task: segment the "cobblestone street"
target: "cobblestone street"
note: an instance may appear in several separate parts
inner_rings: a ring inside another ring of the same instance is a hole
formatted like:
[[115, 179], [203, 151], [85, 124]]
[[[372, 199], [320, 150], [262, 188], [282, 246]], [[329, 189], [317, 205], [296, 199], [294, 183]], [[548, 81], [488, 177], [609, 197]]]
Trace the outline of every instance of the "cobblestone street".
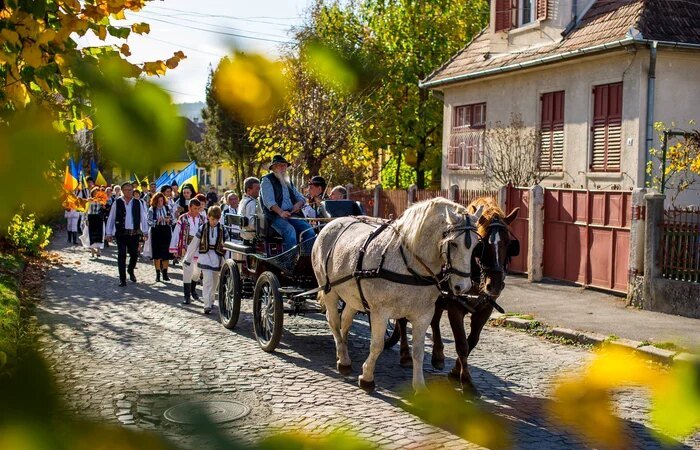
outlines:
[[[251, 302], [246, 300], [237, 328], [231, 332], [220, 325], [216, 309], [209, 317], [202, 314], [201, 302], [188, 307], [180, 305], [182, 287], [180, 266], [171, 270], [173, 282], [155, 284], [153, 266], [140, 262], [136, 271], [139, 282], [120, 289], [117, 285], [116, 250], [112, 245], [99, 260], [91, 260], [88, 252], [76, 247], [65, 247], [63, 242], [52, 247], [63, 257], [64, 264], [49, 271], [46, 299], [36, 312], [44, 332], [41, 344], [72, 409], [79, 414], [143, 429], [157, 429], [184, 446], [205, 448], [209, 436], [165, 421], [162, 413], [170, 406], [190, 399], [237, 400], [251, 407], [249, 416], [223, 425], [224, 432], [252, 441], [276, 430], [298, 428], [316, 433], [345, 425], [374, 442], [392, 449], [413, 446], [464, 448], [476, 447], [447, 431], [428, 424], [402, 409], [404, 386], [410, 386], [411, 370], [398, 367], [398, 346], [381, 354], [376, 371], [377, 393], [368, 396], [356, 386], [357, 372], [368, 352], [369, 330], [365, 318], [358, 316], [351, 332], [351, 353], [355, 375], [345, 379], [336, 371], [334, 345], [324, 317], [318, 313], [299, 317], [285, 316], [285, 329], [279, 349], [271, 355], [260, 350], [253, 334]], [[513, 428], [516, 448], [581, 448], [585, 445], [564, 430], [556, 428], [543, 413], [555, 374], [584, 364], [591, 354], [585, 349], [552, 343], [520, 332], [486, 326], [477, 350], [470, 358], [472, 375], [489, 409], [506, 419]], [[648, 402], [643, 392], [630, 390], [618, 394], [618, 411], [638, 448], [660, 448], [646, 425]], [[455, 354], [448, 323], [443, 320], [447, 369], [453, 367]], [[425, 367], [428, 379], [447, 375], [430, 367], [431, 340], [427, 339]], [[700, 448], [700, 438], [697, 434], [680, 447]]]

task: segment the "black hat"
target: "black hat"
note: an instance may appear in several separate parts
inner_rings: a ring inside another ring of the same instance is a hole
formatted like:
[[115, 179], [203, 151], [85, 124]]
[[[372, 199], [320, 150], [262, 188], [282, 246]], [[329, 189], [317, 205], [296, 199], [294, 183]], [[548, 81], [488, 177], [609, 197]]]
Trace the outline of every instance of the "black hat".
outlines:
[[323, 187], [324, 189], [327, 185], [327, 184], [324, 178], [320, 176], [316, 176], [312, 177], [308, 183], [309, 184], [318, 185]]
[[291, 165], [282, 155], [278, 154], [274, 155], [267, 169], [271, 169], [274, 164], [283, 163], [289, 166], [291, 166]]

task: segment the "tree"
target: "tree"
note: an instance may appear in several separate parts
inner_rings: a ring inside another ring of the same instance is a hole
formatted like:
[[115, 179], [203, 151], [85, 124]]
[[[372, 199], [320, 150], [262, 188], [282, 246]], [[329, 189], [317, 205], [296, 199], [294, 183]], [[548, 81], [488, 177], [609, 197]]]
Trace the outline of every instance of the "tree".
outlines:
[[[683, 134], [679, 136], [669, 136], [667, 144], [665, 167], [663, 161], [664, 157], [662, 149], [651, 148], [650, 152], [653, 160], [648, 162], [647, 172], [650, 176], [651, 182], [648, 187], [665, 192], [671, 190], [671, 203], [675, 204], [679, 195], [700, 181], [700, 130], [684, 131], [678, 130], [673, 123], [669, 126], [662, 122], [656, 122], [654, 128], [659, 134], [659, 141], [663, 142], [664, 132], [675, 131]], [[689, 121], [688, 125], [694, 126], [696, 121]], [[664, 176], [661, 176], [663, 170]]]
[[[247, 176], [260, 176], [261, 166], [256, 159], [256, 151], [254, 145], [250, 142], [247, 128], [244, 122], [236, 118], [234, 113], [227, 109], [221, 104], [217, 90], [217, 85], [213, 82], [216, 72], [211, 70], [206, 89], [206, 105], [202, 112], [202, 116], [206, 129], [203, 139], [200, 143], [186, 142], [186, 148], [189, 156], [201, 166], [208, 167], [222, 163], [228, 163], [234, 171], [237, 190], [242, 193], [243, 181]], [[217, 71], [224, 70], [227, 65], [231, 63], [230, 58], [223, 58], [217, 67]]]
[[398, 171], [406, 161], [415, 169], [417, 186], [422, 189], [427, 185], [426, 172], [432, 170], [434, 176], [439, 177], [441, 145], [443, 106], [442, 101], [430, 95], [428, 91], [418, 88], [419, 81], [425, 78], [467, 43], [488, 23], [488, 2], [484, 0], [434, 0], [430, 1], [412, 0], [365, 0], [360, 7], [360, 14], [374, 38], [373, 44], [380, 53], [379, 57], [387, 69], [380, 83], [381, 88], [372, 96], [370, 108], [381, 113], [377, 115], [372, 142], [382, 148], [390, 148], [397, 161], [394, 166]]
[[[156, 86], [141, 79], [141, 75], [163, 75], [166, 70], [174, 68], [185, 55], [177, 51], [171, 58], [135, 65], [125, 60], [130, 53], [126, 40], [133, 33], [149, 33], [149, 24], [139, 23], [128, 26], [114, 26], [114, 20], [125, 19], [125, 11], [139, 11], [147, 0], [54, 0], [48, 1], [0, 0], [0, 149], [4, 158], [0, 168], [0, 199], [5, 207], [0, 210], [0, 224], [8, 218], [7, 214], [24, 202], [30, 209], [39, 210], [57, 202], [45, 193], [59, 190], [47, 180], [46, 173], [61, 173], [67, 153], [76, 151], [70, 135], [77, 131], [94, 129], [98, 147], [106, 159], [127, 168], [147, 171], [179, 151], [181, 130], [175, 109], [166, 93]], [[106, 43], [100, 46], [79, 48], [74, 36], [82, 36], [90, 32]], [[106, 45], [108, 35], [118, 40], [116, 45]]]
[[494, 188], [510, 184], [517, 186], [530, 186], [540, 182], [543, 178], [543, 174], [538, 167], [539, 145], [540, 141], [536, 128], [526, 127], [520, 115], [512, 114], [508, 124], [504, 124], [500, 121], [486, 131], [484, 142], [484, 150], [482, 158], [482, 166], [485, 173], [484, 177], [486, 188]]

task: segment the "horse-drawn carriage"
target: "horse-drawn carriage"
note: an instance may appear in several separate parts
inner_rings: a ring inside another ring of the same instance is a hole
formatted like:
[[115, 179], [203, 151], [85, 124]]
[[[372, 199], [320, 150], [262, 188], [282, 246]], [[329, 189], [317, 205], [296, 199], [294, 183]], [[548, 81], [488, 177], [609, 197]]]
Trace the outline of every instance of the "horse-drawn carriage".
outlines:
[[[242, 240], [227, 239], [223, 246], [230, 254], [221, 270], [219, 289], [219, 301], [220, 321], [225, 328], [233, 329], [238, 323], [242, 299], [252, 299], [254, 331], [259, 344], [264, 351], [274, 351], [281, 339], [285, 314], [291, 315], [319, 313], [323, 310], [316, 301], [317, 293], [307, 293], [318, 286], [311, 263], [311, 251], [316, 234], [321, 227], [335, 218], [353, 215], [360, 217], [363, 213], [360, 204], [349, 200], [323, 201], [324, 217], [311, 219], [293, 218], [289, 220], [310, 220], [314, 226], [313, 232], [299, 237], [300, 244], [283, 252], [281, 238], [268, 223], [260, 210], [251, 218], [230, 214], [225, 216], [225, 227], [230, 230], [240, 229]], [[386, 346], [394, 346], [400, 337], [392, 320], [387, 327]]]

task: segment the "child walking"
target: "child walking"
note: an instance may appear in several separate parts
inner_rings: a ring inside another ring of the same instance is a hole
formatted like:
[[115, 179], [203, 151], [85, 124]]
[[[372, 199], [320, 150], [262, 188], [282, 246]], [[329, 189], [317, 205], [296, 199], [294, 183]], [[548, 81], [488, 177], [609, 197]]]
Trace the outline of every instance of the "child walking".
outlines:
[[188, 247], [185, 262], [190, 263], [197, 256], [197, 265], [203, 276], [203, 288], [204, 314], [210, 314], [216, 294], [216, 289], [219, 282], [220, 271], [224, 261], [224, 227], [220, 224], [221, 214], [221, 210], [219, 206], [213, 206], [209, 208], [207, 215], [207, 220], [198, 232]]
[[64, 216], [66, 218], [67, 222], [68, 244], [78, 244], [78, 222], [81, 214], [74, 209], [70, 209], [65, 211]]

